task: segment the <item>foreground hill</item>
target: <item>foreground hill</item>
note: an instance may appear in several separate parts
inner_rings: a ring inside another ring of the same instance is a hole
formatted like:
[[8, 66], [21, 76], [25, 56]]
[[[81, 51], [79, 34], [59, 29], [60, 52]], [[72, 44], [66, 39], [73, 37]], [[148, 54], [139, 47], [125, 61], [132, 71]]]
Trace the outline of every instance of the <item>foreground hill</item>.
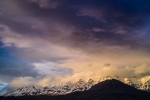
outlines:
[[139, 90], [131, 86], [125, 84], [120, 81], [113, 79], [111, 80], [107, 80], [99, 83], [91, 87], [89, 90], [71, 93], [66, 95], [54, 96], [45, 96], [47, 95], [39, 96], [29, 96], [13, 97], [4, 97], [0, 100], [145, 100], [149, 97], [149, 93], [144, 91]]

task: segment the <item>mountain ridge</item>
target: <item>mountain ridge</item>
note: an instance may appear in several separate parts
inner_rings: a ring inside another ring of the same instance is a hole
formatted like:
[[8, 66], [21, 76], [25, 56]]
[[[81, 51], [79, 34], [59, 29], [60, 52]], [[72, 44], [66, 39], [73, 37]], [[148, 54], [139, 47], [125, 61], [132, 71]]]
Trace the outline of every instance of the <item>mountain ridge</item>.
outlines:
[[68, 94], [67, 95], [66, 97], [69, 98], [74, 97], [74, 99], [72, 100], [90, 100], [89, 98], [93, 98], [91, 100], [104, 100], [102, 99], [107, 100], [142, 100], [146, 98], [150, 95], [149, 93], [145, 91], [139, 90], [129, 85], [125, 84], [118, 80], [114, 79], [110, 80], [106, 80], [95, 85], [88, 90], [84, 91], [85, 92], [80, 92], [80, 91]]
[[97, 84], [96, 84], [89, 89], [84, 91], [77, 91], [63, 95], [31, 95], [15, 96], [11, 96], [3, 97], [3, 99], [1, 100], [148, 100], [150, 99], [146, 99], [149, 95], [150, 97], [150, 93], [149, 93], [145, 91], [139, 90], [132, 86], [126, 84], [118, 80], [114, 79], [110, 79], [101, 82]]
[[[32, 95], [30, 96], [37, 95], [63, 95], [71, 93], [78, 91], [83, 91], [88, 90], [93, 86], [97, 84], [107, 80], [111, 80], [115, 79], [121, 81], [118, 76], [114, 77], [109, 76], [101, 78], [97, 81], [95, 81], [91, 79], [88, 80], [88, 82], [86, 82], [81, 79], [77, 82], [75, 83], [71, 82], [67, 82], [66, 84], [58, 86], [46, 87], [39, 87], [41, 88], [33, 86], [23, 87], [16, 90], [12, 92], [6, 94], [3, 96], [23, 96]], [[145, 88], [143, 89], [144, 85], [139, 86], [139, 84], [135, 84], [130, 80], [127, 78], [125, 78], [124, 81], [125, 81], [124, 83], [136, 88], [142, 90], [144, 90], [149, 91], [149, 88], [147, 88], [147, 90]], [[147, 86], [146, 83], [145, 86]], [[142, 79], [144, 79], [143, 77]]]

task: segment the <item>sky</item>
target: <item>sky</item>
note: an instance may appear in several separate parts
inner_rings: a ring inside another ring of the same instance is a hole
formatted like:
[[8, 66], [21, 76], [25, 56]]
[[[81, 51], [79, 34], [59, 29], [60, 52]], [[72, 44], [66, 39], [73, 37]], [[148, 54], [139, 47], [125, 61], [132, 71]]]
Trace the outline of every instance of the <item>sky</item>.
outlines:
[[45, 86], [54, 85], [71, 81], [75, 82], [80, 79], [87, 80], [91, 78], [94, 79], [98, 79], [101, 77], [117, 75], [123, 77], [127, 77], [136, 75], [145, 76], [150, 74], [150, 4], [150, 0], [0, 0], [0, 89], [1, 93], [9, 92], [20, 87], [33, 85], [38, 86]]

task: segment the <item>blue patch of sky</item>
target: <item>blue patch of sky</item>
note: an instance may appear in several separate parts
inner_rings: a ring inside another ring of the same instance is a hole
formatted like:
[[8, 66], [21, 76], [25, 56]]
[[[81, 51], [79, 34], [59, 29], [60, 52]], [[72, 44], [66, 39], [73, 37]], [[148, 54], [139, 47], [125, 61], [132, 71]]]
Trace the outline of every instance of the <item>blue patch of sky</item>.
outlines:
[[14, 57], [13, 53], [15, 50], [15, 48], [13, 47], [3, 47], [4, 44], [0, 41], [0, 62], [16, 62], [16, 61], [21, 63], [22, 62], [33, 62], [28, 60], [29, 59], [22, 58], [18, 56], [15, 55]]

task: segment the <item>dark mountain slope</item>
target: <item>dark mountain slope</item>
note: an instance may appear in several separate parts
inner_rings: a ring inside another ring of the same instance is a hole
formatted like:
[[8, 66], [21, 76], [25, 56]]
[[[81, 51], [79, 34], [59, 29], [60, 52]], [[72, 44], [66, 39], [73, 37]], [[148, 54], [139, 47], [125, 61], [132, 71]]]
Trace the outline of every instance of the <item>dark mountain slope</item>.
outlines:
[[108, 92], [123, 93], [132, 93], [130, 94], [134, 93], [132, 94], [144, 93], [144, 94], [146, 93], [140, 90], [138, 90], [135, 88], [126, 84], [125, 84], [118, 80], [113, 79], [111, 80], [107, 80], [95, 85], [90, 89], [89, 90], [89, 91], [93, 91]]
[[[111, 80], [107, 80], [102, 82], [95, 85], [90, 89], [86, 91], [82, 92], [77, 92], [66, 95], [71, 98], [72, 97], [76, 98], [74, 99], [77, 100], [83, 100], [81, 99], [90, 100], [98, 100], [96, 99], [105, 100], [142, 100], [146, 98], [147, 96], [148, 98], [149, 93], [144, 91], [138, 90], [135, 88], [131, 86], [125, 84], [120, 81], [113, 79]], [[92, 99], [87, 99], [90, 98]]]

